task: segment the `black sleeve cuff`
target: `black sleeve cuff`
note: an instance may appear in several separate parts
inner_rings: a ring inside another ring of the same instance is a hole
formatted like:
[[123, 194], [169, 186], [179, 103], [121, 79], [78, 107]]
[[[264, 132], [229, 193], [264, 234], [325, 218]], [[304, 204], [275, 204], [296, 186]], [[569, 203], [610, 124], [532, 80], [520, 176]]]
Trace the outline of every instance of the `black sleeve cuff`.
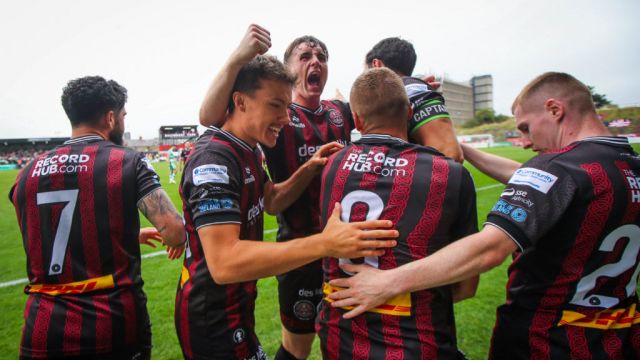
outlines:
[[525, 250], [531, 246], [531, 242], [525, 233], [519, 228], [511, 222], [497, 215], [489, 214], [485, 223], [493, 225], [499, 228], [507, 234], [517, 245], [521, 250]]

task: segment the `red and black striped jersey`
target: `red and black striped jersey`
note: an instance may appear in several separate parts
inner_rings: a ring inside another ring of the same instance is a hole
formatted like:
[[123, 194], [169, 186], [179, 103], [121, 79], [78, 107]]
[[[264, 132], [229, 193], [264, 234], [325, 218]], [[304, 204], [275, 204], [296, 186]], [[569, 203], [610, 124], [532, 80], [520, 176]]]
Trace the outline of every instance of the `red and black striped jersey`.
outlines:
[[21, 355], [29, 357], [47, 357], [96, 354], [150, 341], [150, 329], [140, 271], [139, 220], [137, 203], [149, 193], [160, 187], [158, 177], [144, 156], [132, 150], [116, 145], [97, 136], [85, 136], [72, 139], [33, 160], [20, 172], [10, 194], [11, 200], [15, 207], [26, 253], [29, 283], [24, 290], [29, 296], [25, 310], [25, 322], [21, 346]]
[[[462, 166], [430, 149], [386, 135], [367, 134], [331, 157], [322, 175], [321, 210], [324, 224], [338, 201], [342, 204], [342, 221], [362, 221], [366, 219], [389, 219], [400, 233], [397, 246], [378, 257], [359, 259], [346, 259], [326, 258], [323, 263], [325, 281], [350, 276], [337, 266], [342, 263], [363, 262], [380, 269], [391, 269], [427, 256], [456, 240], [477, 231], [475, 190], [470, 174]], [[345, 310], [333, 308], [323, 301], [318, 327], [325, 359], [393, 359], [400, 358], [417, 359], [434, 358], [455, 359], [457, 353], [451, 286], [443, 287], [401, 295], [352, 320], [342, 319]], [[325, 283], [325, 294], [337, 290]]]
[[[332, 141], [336, 141], [346, 145], [350, 140], [350, 134], [354, 127], [352, 116], [348, 104], [340, 101], [330, 101], [322, 100], [319, 108], [314, 111], [295, 104], [290, 105], [288, 110], [290, 123], [281, 130], [275, 147], [264, 149], [270, 176], [275, 183], [285, 181], [323, 145]], [[319, 224], [319, 206], [320, 176], [317, 176], [298, 199], [277, 217], [279, 228], [277, 237], [278, 241], [301, 237], [320, 232], [322, 228]]]
[[514, 240], [519, 249], [509, 270], [506, 304], [499, 307], [492, 345], [492, 356], [497, 359], [506, 357], [513, 358], [640, 358], [640, 316], [637, 312], [638, 299], [636, 289], [640, 267], [640, 160], [623, 137], [593, 137], [576, 142], [561, 150], [542, 153], [526, 163], [514, 173], [488, 217], [487, 223], [500, 228]]
[[219, 344], [215, 354], [241, 358], [248, 357], [256, 352], [257, 340], [253, 334], [255, 300], [257, 295], [256, 280], [226, 285], [217, 284], [210, 275], [198, 231], [201, 227], [219, 224], [240, 224], [240, 239], [261, 241], [263, 237], [264, 186], [268, 179], [262, 165], [262, 154], [259, 147], [253, 148], [229, 132], [212, 127], [198, 139], [186, 163], [180, 186], [188, 242], [182, 275], [177, 291], [175, 315], [179, 339], [185, 356], [189, 358], [211, 354], [212, 343]]

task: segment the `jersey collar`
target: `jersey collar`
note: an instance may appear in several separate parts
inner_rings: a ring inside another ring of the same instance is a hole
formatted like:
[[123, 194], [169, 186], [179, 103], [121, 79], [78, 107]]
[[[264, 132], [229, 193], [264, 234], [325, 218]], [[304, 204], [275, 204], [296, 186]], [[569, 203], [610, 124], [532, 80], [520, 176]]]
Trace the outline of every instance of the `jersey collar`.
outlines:
[[629, 146], [629, 142], [628, 138], [624, 137], [610, 136], [595, 136], [593, 137], [588, 137], [579, 141], [580, 142], [592, 142], [606, 144], [610, 145], [625, 146]]
[[209, 129], [210, 129], [215, 133], [221, 134], [225, 137], [229, 139], [231, 141], [235, 143], [242, 148], [250, 152], [254, 152], [254, 148], [241, 139], [237, 137], [231, 133], [222, 129], [218, 128], [214, 126], [210, 126]]
[[103, 138], [97, 135], [85, 135], [87, 136], [82, 136], [74, 138], [68, 140], [63, 143], [65, 145], [80, 143], [87, 142], [85, 143], [100, 141], [104, 140]]
[[318, 108], [314, 110], [312, 110], [306, 107], [293, 103], [291, 103], [290, 106], [293, 109], [299, 109], [305, 112], [311, 113], [315, 115], [318, 115], [322, 114], [325, 109], [324, 108], [323, 104], [321, 102]]
[[387, 142], [396, 142], [401, 144], [405, 144], [408, 142], [404, 140], [396, 137], [384, 134], [370, 134], [372, 133], [368, 134], [362, 135], [360, 139], [356, 141], [356, 143], [361, 142], [369, 143], [370, 142], [378, 142], [382, 141]]

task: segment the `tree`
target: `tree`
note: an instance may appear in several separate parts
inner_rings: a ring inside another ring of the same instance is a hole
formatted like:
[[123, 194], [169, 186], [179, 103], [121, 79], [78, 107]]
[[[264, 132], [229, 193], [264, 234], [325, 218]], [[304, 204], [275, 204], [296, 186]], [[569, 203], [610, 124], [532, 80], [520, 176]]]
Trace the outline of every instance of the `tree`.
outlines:
[[606, 95], [602, 94], [596, 93], [593, 86], [588, 86], [588, 87], [590, 91], [591, 92], [595, 107], [598, 109], [606, 106], [611, 105], [611, 103], [606, 97]]

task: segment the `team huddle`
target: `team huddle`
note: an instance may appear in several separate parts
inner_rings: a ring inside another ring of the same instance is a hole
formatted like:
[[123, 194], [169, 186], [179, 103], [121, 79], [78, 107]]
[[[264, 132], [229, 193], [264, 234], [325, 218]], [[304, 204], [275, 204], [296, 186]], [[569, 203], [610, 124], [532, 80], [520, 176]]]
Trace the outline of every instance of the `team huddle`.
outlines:
[[[636, 290], [640, 268], [640, 159], [625, 138], [612, 136], [597, 117], [589, 89], [568, 73], [546, 72], [528, 83], [513, 102], [512, 110], [526, 146], [540, 153], [524, 164], [459, 145], [442, 95], [433, 79], [412, 77], [417, 56], [411, 43], [399, 38], [384, 38], [365, 55], [366, 70], [353, 82], [348, 102], [320, 99], [328, 76], [329, 53], [325, 44], [313, 36], [298, 37], [288, 46], [282, 62], [266, 53], [271, 46], [270, 32], [253, 24], [208, 88], [200, 112], [200, 122], [209, 129], [194, 143], [179, 183], [183, 216], [174, 208], [148, 159], [122, 145], [127, 90], [118, 83], [95, 76], [71, 80], [63, 90], [62, 103], [72, 126], [72, 137], [65, 144], [36, 158], [21, 171], [9, 195], [15, 207], [27, 258], [28, 284], [20, 358], [111, 359], [147, 359], [151, 357], [151, 329], [141, 277], [139, 244], [162, 241], [171, 259], [183, 258], [182, 274], [176, 274], [175, 326], [184, 359], [267, 359], [255, 329], [254, 315], [258, 278], [277, 275], [282, 337], [275, 359], [307, 359], [317, 333], [324, 359], [466, 359], [457, 343], [453, 303], [475, 296], [480, 274], [497, 266], [512, 255], [506, 302], [498, 308], [489, 355], [492, 359], [640, 359], [640, 320]], [[475, 190], [471, 175], [461, 164], [464, 159], [507, 186], [478, 231]], [[277, 242], [263, 242], [263, 212], [278, 216]], [[140, 230], [138, 210], [154, 225]], [[363, 136], [351, 142], [354, 128]]]

